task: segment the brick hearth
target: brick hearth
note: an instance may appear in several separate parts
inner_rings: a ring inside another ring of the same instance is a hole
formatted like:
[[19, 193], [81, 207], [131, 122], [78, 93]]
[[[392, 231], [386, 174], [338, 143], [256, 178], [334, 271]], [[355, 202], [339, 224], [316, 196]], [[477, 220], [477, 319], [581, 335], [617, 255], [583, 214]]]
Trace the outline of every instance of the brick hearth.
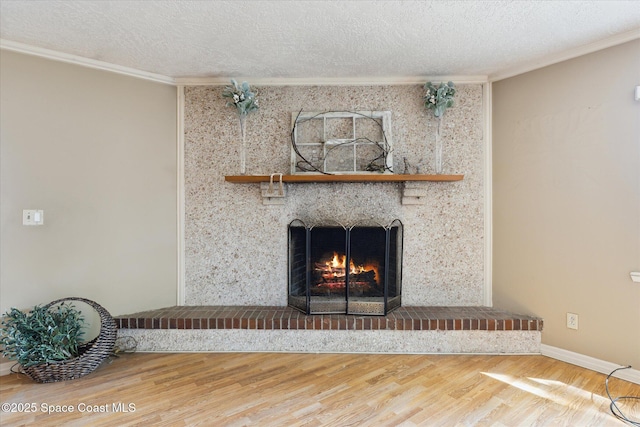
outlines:
[[287, 307], [261, 306], [176, 306], [115, 317], [119, 329], [191, 329], [195, 330], [210, 329], [226, 330], [231, 329], [264, 330], [368, 330], [443, 331], [541, 331], [543, 327], [543, 320], [532, 316], [518, 315], [486, 307], [401, 307], [385, 316], [335, 315], [313, 315], [307, 316], [297, 310]]

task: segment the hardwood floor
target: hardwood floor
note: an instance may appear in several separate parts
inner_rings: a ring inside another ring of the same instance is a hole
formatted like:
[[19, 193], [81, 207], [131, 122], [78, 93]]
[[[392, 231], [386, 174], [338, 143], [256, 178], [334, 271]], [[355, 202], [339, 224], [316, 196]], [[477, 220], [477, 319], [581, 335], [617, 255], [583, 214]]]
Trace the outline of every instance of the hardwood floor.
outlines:
[[[1, 426], [35, 425], [42, 426], [194, 426], [547, 426], [625, 426], [610, 414], [604, 383], [604, 375], [541, 356], [416, 355], [296, 354], [264, 353], [219, 353], [151, 354], [136, 353], [123, 355], [84, 378], [62, 383], [36, 384], [24, 376], [14, 375], [0, 377]], [[640, 396], [640, 385], [613, 378], [608, 385], [613, 396]], [[640, 403], [629, 401], [618, 405], [631, 419], [640, 420]], [[64, 409], [74, 412], [45, 413]]]

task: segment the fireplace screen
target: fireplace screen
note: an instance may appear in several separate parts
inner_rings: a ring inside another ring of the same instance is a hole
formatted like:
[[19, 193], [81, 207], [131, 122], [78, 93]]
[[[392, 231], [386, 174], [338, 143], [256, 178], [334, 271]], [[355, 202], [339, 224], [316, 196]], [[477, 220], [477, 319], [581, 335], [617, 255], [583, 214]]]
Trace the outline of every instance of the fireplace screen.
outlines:
[[376, 225], [334, 226], [309, 226], [299, 220], [294, 220], [289, 225], [289, 305], [308, 314], [334, 313], [349, 314], [384, 315], [401, 305], [402, 223], [396, 219], [387, 226]]

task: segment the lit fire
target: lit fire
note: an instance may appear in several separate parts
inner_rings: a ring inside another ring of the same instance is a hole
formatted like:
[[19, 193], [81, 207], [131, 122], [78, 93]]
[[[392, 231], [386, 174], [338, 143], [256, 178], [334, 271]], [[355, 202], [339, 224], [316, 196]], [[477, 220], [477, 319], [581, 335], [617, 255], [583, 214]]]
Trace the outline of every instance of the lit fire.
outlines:
[[[334, 287], [345, 287], [346, 271], [346, 255], [342, 255], [334, 252], [332, 259], [323, 263], [316, 263], [315, 271], [320, 271], [323, 281], [319, 286]], [[369, 286], [375, 284], [379, 285], [380, 280], [378, 272], [378, 266], [372, 263], [363, 265], [356, 265], [351, 258], [349, 265], [350, 284], [358, 286]]]

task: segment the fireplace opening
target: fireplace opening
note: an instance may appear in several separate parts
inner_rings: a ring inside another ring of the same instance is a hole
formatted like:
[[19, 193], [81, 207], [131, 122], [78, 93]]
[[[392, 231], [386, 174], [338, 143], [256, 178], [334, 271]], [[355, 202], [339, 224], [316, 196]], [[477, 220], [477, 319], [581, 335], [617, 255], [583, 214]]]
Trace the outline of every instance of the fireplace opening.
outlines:
[[401, 278], [403, 229], [401, 221], [395, 220], [386, 226], [375, 224], [359, 224], [350, 226], [334, 225], [307, 225], [300, 220], [294, 220], [289, 225], [289, 291], [288, 304], [308, 314], [347, 314], [384, 315], [401, 305]]

